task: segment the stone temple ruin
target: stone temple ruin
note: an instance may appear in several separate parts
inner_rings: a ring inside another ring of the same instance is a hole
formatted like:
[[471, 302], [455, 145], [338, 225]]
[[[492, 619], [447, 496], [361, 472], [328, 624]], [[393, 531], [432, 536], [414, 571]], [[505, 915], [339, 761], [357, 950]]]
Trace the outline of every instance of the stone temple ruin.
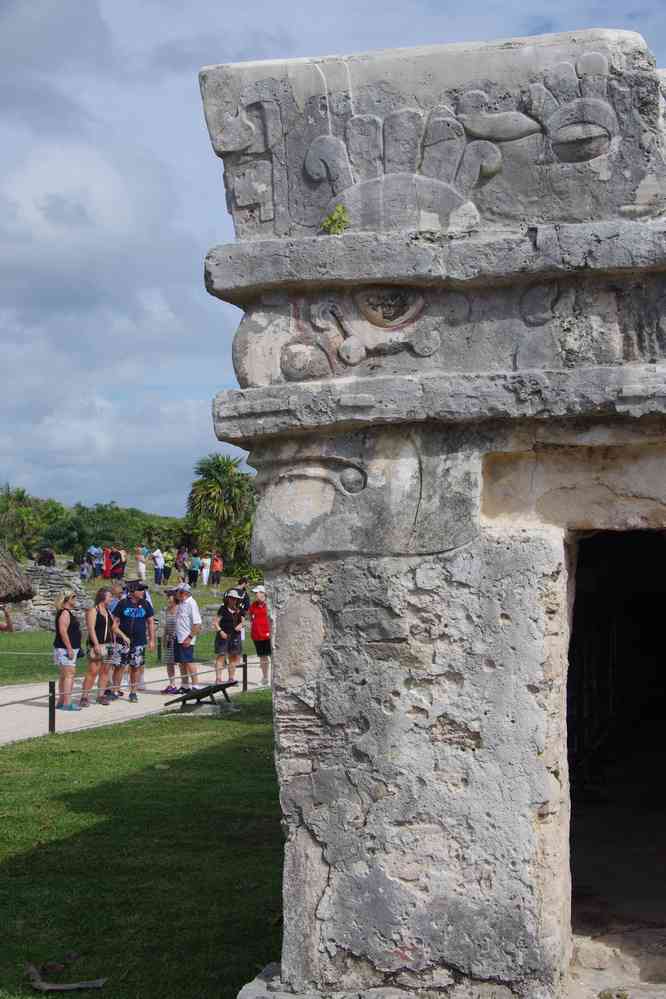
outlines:
[[221, 393], [213, 404], [216, 436], [249, 449], [262, 488], [253, 543], [278, 613], [274, 690], [278, 777], [285, 825], [284, 940], [281, 961], [244, 990], [244, 995], [419, 997], [449, 999], [566, 999], [626, 988], [632, 999], [666, 995], [666, 824], [663, 807], [665, 684], [659, 621], [664, 615], [666, 534], [666, 137], [660, 74], [641, 36], [626, 32], [595, 30], [485, 44], [439, 46], [338, 57], [207, 67], [200, 74], [205, 112], [214, 151], [224, 159], [226, 192], [238, 242], [212, 249], [206, 260], [207, 290], [245, 310], [232, 350], [240, 389]]

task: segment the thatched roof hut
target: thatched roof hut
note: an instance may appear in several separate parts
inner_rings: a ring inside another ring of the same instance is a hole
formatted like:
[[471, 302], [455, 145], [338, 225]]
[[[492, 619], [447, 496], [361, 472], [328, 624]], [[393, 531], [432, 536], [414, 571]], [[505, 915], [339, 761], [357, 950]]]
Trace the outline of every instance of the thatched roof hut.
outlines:
[[0, 548], [0, 603], [14, 603], [32, 598], [35, 594], [28, 579], [21, 571], [15, 560]]

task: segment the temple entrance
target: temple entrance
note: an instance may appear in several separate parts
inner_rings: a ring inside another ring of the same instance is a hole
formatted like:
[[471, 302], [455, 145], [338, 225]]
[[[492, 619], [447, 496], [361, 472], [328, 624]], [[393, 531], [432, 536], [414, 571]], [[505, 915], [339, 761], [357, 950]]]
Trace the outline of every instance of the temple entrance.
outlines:
[[[666, 618], [666, 533], [657, 531], [614, 532], [604, 531], [579, 536], [573, 621], [569, 657], [568, 720], [572, 807], [573, 932], [604, 939], [637, 958], [643, 981], [666, 982], [666, 935], [666, 735], [666, 640], [662, 628]], [[643, 953], [647, 942], [653, 957]]]

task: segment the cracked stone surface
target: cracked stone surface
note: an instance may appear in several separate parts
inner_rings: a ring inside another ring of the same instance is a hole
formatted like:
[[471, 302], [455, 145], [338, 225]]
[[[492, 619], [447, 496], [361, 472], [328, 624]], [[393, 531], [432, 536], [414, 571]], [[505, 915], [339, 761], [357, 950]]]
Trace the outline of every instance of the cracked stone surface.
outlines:
[[[283, 983], [299, 993], [323, 986], [338, 991], [410, 981], [415, 988], [428, 988], [433, 973], [446, 969], [452, 984], [508, 982], [516, 995], [549, 995], [568, 947], [565, 916], [569, 903], [568, 880], [551, 876], [566, 865], [566, 759], [562, 753], [561, 713], [563, 670], [567, 638], [564, 555], [561, 532], [511, 535], [485, 531], [483, 536], [447, 557], [421, 559], [321, 560], [297, 573], [271, 573], [270, 584], [280, 622], [274, 686], [278, 775], [288, 835], [285, 851], [285, 935], [282, 962]], [[315, 637], [304, 663], [300, 623]]]
[[[642, 38], [630, 32], [593, 30], [484, 44], [441, 46], [339, 57], [205, 67], [199, 79], [213, 151], [224, 159], [226, 194], [238, 241], [209, 251], [204, 276], [208, 292], [245, 310], [232, 347], [239, 389], [221, 392], [212, 403], [216, 436], [250, 450], [260, 492], [253, 543], [277, 612], [274, 649], [276, 760], [285, 825], [284, 934], [282, 958], [241, 991], [243, 999], [300, 996], [304, 999], [589, 999], [626, 981], [633, 997], [657, 997], [661, 941], [571, 937], [565, 692], [576, 530], [666, 529], [666, 237], [664, 79]], [[326, 234], [332, 212], [344, 222], [340, 235]]]

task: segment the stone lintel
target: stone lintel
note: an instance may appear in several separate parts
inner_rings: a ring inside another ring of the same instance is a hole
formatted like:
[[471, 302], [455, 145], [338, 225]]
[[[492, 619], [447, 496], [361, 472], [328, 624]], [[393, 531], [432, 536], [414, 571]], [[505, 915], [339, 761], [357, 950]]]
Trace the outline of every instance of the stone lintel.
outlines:
[[490, 421], [547, 420], [659, 416], [666, 413], [666, 364], [579, 368], [566, 370], [483, 373], [465, 373], [348, 379], [308, 385], [285, 384], [256, 389], [230, 390], [219, 393], [212, 406], [217, 438], [246, 448], [263, 439], [309, 432], [337, 432], [352, 428], [405, 423], [433, 422], [448, 425], [472, 425]]
[[264, 293], [280, 290], [282, 294], [321, 287], [354, 286], [373, 283], [468, 288], [543, 280], [569, 275], [623, 275], [638, 272], [666, 270], [666, 221], [651, 222], [641, 221], [613, 221], [573, 224], [524, 226], [520, 229], [492, 229], [486, 235], [454, 238], [441, 233], [418, 232], [356, 233], [295, 239], [273, 239], [216, 246], [209, 251], [205, 263], [206, 289], [214, 296], [241, 307]]

